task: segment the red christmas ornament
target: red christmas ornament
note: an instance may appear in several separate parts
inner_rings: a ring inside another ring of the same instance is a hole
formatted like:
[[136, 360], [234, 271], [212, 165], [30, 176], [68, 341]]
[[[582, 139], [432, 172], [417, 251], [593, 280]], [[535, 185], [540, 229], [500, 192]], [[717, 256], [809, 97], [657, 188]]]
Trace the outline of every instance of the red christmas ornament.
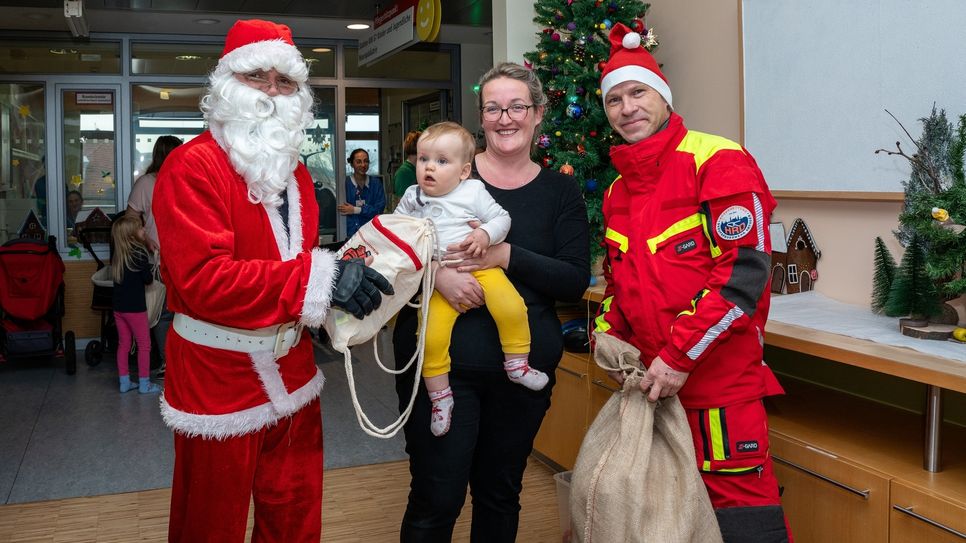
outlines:
[[560, 37], [559, 33], [554, 32], [551, 36], [551, 39], [554, 41], [560, 41]]
[[602, 71], [605, 69], [606, 65], [606, 61], [600, 61], [597, 65], [597, 67], [598, 71]]
[[548, 27], [543, 29], [542, 32], [546, 34], [550, 34], [553, 32], [553, 28]]
[[552, 158], [549, 156], [543, 156], [542, 161], [543, 167], [548, 168], [552, 165]]
[[638, 19], [633, 19], [630, 24], [631, 29], [638, 33], [643, 33], [644, 29], [644, 24], [642, 20]]
[[574, 168], [568, 163], [566, 163], [560, 167], [559, 171], [564, 174], [567, 175], [573, 175], [574, 173]]
[[578, 154], [583, 155], [586, 153], [586, 149], [584, 145], [582, 144], [578, 144], [577, 147]]
[[589, 134], [592, 138], [597, 136], [597, 132], [592, 130], [592, 131], [589, 132]]

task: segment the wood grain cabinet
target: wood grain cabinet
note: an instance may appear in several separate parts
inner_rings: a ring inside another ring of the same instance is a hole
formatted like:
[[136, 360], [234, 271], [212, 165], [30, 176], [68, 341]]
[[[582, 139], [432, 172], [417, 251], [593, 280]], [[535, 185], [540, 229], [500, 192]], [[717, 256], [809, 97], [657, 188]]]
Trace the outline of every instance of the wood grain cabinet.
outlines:
[[889, 543], [919, 543], [923, 542], [938, 543], [966, 542], [966, 506], [932, 494], [898, 480], [893, 480], [891, 484], [890, 526]]
[[567, 470], [573, 468], [582, 440], [588, 426], [589, 398], [589, 373], [590, 355], [565, 352], [556, 371], [556, 383], [554, 387], [550, 407], [534, 442], [534, 449], [543, 456]]
[[859, 466], [834, 455], [773, 432], [771, 436], [771, 447], [776, 476], [784, 489], [782, 500], [796, 543], [823, 543], [836, 541], [881, 543], [889, 540], [889, 476]]

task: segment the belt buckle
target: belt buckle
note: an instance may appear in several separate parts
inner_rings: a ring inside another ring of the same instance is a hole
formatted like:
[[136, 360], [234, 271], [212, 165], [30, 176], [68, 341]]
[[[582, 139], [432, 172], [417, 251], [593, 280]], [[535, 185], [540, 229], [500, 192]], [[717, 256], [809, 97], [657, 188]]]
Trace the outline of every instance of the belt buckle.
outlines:
[[[276, 360], [287, 355], [292, 347], [296, 346], [299, 342], [304, 325], [296, 321], [280, 324], [276, 332], [273, 353]], [[289, 332], [294, 332], [294, 337], [290, 343], [285, 340]]]

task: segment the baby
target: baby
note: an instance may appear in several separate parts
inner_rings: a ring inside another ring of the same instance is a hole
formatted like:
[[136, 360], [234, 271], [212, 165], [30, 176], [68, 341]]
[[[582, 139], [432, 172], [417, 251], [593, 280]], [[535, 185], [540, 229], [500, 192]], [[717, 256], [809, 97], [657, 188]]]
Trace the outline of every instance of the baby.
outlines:
[[[442, 255], [448, 245], [457, 244], [467, 253], [475, 257], [484, 255], [489, 246], [503, 241], [510, 229], [510, 216], [490, 195], [481, 181], [469, 178], [475, 147], [473, 136], [464, 128], [453, 122], [440, 122], [423, 131], [417, 143], [416, 184], [407, 189], [395, 211], [405, 215], [430, 219], [435, 223], [438, 233], [437, 255]], [[501, 268], [497, 267], [472, 272], [484, 291], [485, 303], [497, 326], [504, 356], [504, 368], [510, 380], [534, 390], [544, 389], [548, 381], [547, 375], [529, 367], [530, 334], [526, 305]], [[430, 298], [424, 364], [422, 374], [432, 405], [431, 430], [434, 435], [442, 436], [449, 430], [454, 404], [452, 391], [449, 385], [450, 358], [449, 353], [452, 329], [459, 314], [437, 291]], [[478, 221], [482, 224], [474, 230], [469, 221]]]

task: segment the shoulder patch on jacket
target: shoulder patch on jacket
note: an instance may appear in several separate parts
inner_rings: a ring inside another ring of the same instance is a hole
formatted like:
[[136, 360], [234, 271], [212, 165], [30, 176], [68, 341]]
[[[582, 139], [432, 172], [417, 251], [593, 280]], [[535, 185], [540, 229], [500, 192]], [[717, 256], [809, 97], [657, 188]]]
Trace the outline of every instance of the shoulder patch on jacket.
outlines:
[[746, 207], [738, 205], [734, 205], [729, 207], [716, 219], [715, 224], [716, 233], [724, 240], [733, 241], [741, 238], [751, 232], [754, 225], [754, 215]]

